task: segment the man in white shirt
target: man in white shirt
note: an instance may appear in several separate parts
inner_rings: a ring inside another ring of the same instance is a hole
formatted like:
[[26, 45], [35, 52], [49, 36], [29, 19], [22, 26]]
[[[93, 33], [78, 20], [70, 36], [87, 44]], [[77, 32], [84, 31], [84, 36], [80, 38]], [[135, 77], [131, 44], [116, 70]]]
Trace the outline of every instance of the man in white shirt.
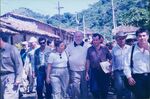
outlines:
[[129, 85], [132, 86], [133, 86], [133, 94], [134, 94], [136, 99], [149, 99], [150, 97], [150, 62], [149, 64], [150, 56], [150, 46], [148, 42], [149, 35], [147, 30], [142, 28], [140, 28], [140, 29], [136, 31], [137, 43], [136, 45], [135, 43], [135, 47], [133, 53], [133, 59], [132, 57], [133, 63], [133, 67], [130, 66], [131, 53], [131, 49], [129, 49], [129, 50], [126, 57], [125, 58], [125, 63], [124, 72], [128, 80]]
[[66, 51], [69, 57], [70, 71], [71, 76], [70, 74], [70, 76], [71, 82], [73, 86], [73, 90], [74, 94], [72, 98], [79, 97], [77, 98], [81, 97], [82, 99], [86, 99], [87, 93], [87, 83], [85, 79], [85, 68], [86, 58], [87, 50], [89, 46], [89, 44], [83, 41], [84, 36], [82, 32], [77, 31], [74, 35], [74, 42], [70, 44], [67, 46]]
[[115, 38], [117, 43], [116, 46], [113, 47], [112, 52], [112, 68], [114, 80], [114, 86], [116, 91], [117, 97], [117, 99], [123, 99], [123, 96], [125, 96], [125, 99], [130, 99], [131, 95], [131, 94], [128, 89], [124, 87], [123, 77], [124, 77], [123, 69], [124, 65], [124, 58], [127, 53], [128, 53], [128, 48], [129, 50], [130, 46], [125, 44], [126, 39], [127, 35], [125, 32], [118, 32], [117, 34], [116, 32]]

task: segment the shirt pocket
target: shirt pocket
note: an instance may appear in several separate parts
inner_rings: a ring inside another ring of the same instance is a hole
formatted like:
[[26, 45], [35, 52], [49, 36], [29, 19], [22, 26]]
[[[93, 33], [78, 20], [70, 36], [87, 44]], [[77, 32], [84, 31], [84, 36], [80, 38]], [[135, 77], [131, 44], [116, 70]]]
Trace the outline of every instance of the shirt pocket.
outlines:
[[6, 64], [12, 65], [13, 64], [10, 56], [11, 55], [5, 54], [2, 56], [2, 61], [5, 65]]
[[116, 51], [114, 54], [114, 56], [118, 57], [121, 56], [122, 56], [122, 55], [121, 51]]

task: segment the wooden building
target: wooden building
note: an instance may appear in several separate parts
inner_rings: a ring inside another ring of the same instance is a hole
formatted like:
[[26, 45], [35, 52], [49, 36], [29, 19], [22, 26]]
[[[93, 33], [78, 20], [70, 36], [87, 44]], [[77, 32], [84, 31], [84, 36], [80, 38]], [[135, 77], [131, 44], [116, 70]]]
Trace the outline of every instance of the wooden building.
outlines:
[[12, 44], [21, 42], [22, 41], [29, 40], [30, 37], [33, 36], [37, 38], [40, 38], [38, 37], [43, 36], [47, 38], [48, 39], [53, 39], [51, 40], [57, 39], [61, 39], [65, 41], [66, 42], [71, 42], [73, 39], [73, 33], [67, 32], [66, 30], [62, 29], [60, 29], [51, 25], [49, 25], [45, 23], [39, 21], [32, 18], [16, 14], [12, 13], [8, 13], [6, 14], [5, 14], [1, 16], [0, 17], [0, 33], [2, 33], [9, 34], [10, 38], [10, 41]]

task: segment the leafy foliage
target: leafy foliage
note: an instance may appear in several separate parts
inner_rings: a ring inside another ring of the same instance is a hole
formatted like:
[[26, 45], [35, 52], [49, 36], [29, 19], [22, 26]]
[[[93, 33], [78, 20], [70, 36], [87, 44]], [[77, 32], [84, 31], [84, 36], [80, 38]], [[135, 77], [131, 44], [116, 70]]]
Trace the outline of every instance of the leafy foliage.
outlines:
[[[112, 39], [112, 35], [111, 34], [113, 26], [112, 15], [112, 0], [98, 0], [100, 1], [92, 5], [89, 5], [89, 8], [83, 11], [78, 13], [78, 20], [76, 20], [76, 15], [74, 14], [69, 13], [65, 13], [62, 15], [55, 15], [51, 17], [47, 15], [48, 16], [44, 16], [38, 13], [33, 13], [31, 10], [27, 9], [28, 14], [25, 15], [28, 16], [29, 16], [37, 19], [49, 24], [51, 24], [55, 26], [60, 26], [63, 28], [75, 28], [78, 26], [80, 30], [83, 30], [83, 17], [84, 15], [86, 29], [87, 28], [95, 32], [98, 32], [105, 36], [108, 40], [110, 40]], [[122, 25], [130, 25], [138, 27], [147, 27], [150, 31], [150, 16], [149, 12], [150, 8], [149, 6], [150, 4], [149, 0], [113, 0], [115, 10], [115, 14], [117, 26]], [[24, 11], [23, 14], [25, 14]]]
[[[51, 23], [54, 25], [58, 25], [57, 22], [59, 22], [62, 24], [58, 24], [65, 28], [72, 27], [70, 28], [75, 28], [79, 25], [79, 29], [83, 30], [83, 24], [82, 19], [83, 21], [83, 14], [85, 18], [85, 26], [95, 32], [98, 32], [105, 36], [109, 41], [112, 37], [111, 32], [113, 27], [112, 18], [112, 0], [100, 0], [100, 1], [92, 5], [89, 5], [89, 8], [79, 13], [78, 14], [78, 19], [80, 23], [81, 24], [77, 25], [75, 17], [77, 15], [70, 14], [68, 13], [60, 16], [60, 21], [55, 22], [57, 23]], [[122, 25], [130, 25], [138, 27], [143, 27], [143, 26], [149, 29], [150, 31], [150, 24], [149, 26], [150, 20], [149, 16], [150, 16], [148, 9], [149, 11], [149, 1], [147, 0], [114, 0], [115, 14], [117, 26]], [[49, 19], [52, 21], [52, 22], [56, 20], [55, 16], [54, 16]]]
[[35, 19], [43, 22], [47, 22], [47, 19], [51, 17], [49, 15], [45, 16], [39, 13], [34, 12], [31, 10], [27, 8], [22, 7], [18, 9], [16, 9], [13, 11], [11, 12], [22, 15], [29, 17], [31, 17]]

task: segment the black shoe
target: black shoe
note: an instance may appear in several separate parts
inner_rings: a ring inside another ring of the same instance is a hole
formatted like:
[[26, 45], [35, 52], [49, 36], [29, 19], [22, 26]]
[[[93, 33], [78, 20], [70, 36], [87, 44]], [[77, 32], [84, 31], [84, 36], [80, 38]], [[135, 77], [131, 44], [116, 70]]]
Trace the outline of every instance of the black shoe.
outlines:
[[22, 97], [23, 97], [23, 93], [19, 91], [19, 99]]

